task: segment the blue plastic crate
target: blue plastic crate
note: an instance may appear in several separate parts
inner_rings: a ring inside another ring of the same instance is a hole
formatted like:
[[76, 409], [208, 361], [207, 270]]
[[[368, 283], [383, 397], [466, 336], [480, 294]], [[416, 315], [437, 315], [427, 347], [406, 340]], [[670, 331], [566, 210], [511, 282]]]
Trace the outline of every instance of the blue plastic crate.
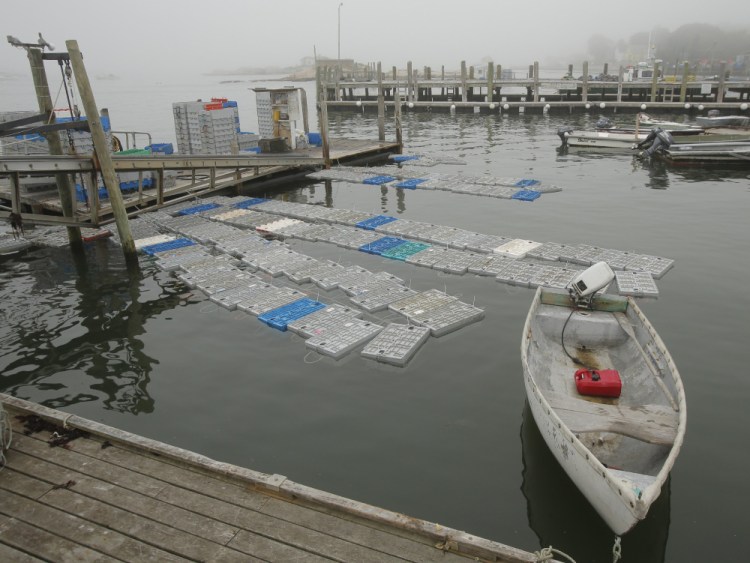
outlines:
[[520, 190], [512, 195], [511, 199], [526, 201], [533, 201], [537, 199], [541, 196], [541, 192], [530, 190]]
[[386, 258], [404, 261], [413, 255], [418, 253], [431, 247], [430, 244], [408, 241], [403, 244], [387, 250], [381, 253], [381, 256]]
[[228, 100], [230, 101], [223, 102], [222, 106], [223, 108], [238, 107], [238, 106], [236, 101]]
[[268, 199], [262, 198], [254, 198], [245, 200], [232, 205], [231, 207], [239, 209], [246, 209], [255, 205], [268, 201]]
[[308, 133], [308, 141], [310, 145], [317, 146], [321, 146], [322, 144], [322, 138], [320, 133], [315, 132], [312, 132]]
[[417, 185], [426, 181], [428, 179], [416, 178], [411, 179], [407, 179], [395, 184], [396, 189], [397, 188], [416, 189]]
[[421, 157], [414, 155], [393, 155], [389, 158], [397, 163], [399, 163], [413, 160], [417, 160]]
[[145, 253], [153, 256], [157, 253], [184, 247], [195, 245], [195, 242], [189, 239], [181, 238], [170, 241], [147, 246], [143, 247], [141, 250]]
[[242, 150], [241, 152], [248, 152], [257, 153], [261, 153], [261, 148], [259, 147], [252, 147], [243, 149]]
[[408, 241], [403, 239], [394, 237], [384, 237], [362, 246], [358, 249], [363, 252], [376, 255], [380, 255], [384, 252], [404, 244]]
[[513, 185], [517, 187], [522, 187], [524, 188], [532, 186], [537, 185], [540, 183], [538, 180], [532, 179], [522, 179], [520, 180]]
[[389, 216], [383, 215], [379, 215], [368, 219], [364, 220], [355, 224], [356, 227], [367, 230], [374, 230], [380, 226], [397, 220], [397, 218]]
[[174, 149], [172, 143], [155, 143], [148, 146], [144, 148], [151, 150], [152, 153], [157, 153], [166, 155], [170, 155], [174, 153]]
[[216, 203], [208, 203], [180, 210], [177, 213], [177, 215], [190, 215], [199, 213], [220, 207], [222, 206]]
[[374, 176], [363, 180], [363, 184], [374, 185], [381, 185], [396, 180], [397, 178], [391, 176], [383, 175]]
[[307, 298], [303, 298], [291, 303], [266, 312], [258, 316], [258, 319], [271, 327], [283, 331], [287, 331], [287, 324], [326, 307], [323, 303]]

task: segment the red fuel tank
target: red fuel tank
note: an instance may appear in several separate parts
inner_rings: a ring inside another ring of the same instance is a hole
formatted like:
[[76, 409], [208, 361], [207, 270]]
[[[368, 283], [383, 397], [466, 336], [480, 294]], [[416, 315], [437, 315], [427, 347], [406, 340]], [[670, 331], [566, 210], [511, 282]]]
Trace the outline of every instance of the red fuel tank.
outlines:
[[605, 370], [594, 370], [580, 369], [575, 372], [575, 381], [578, 392], [583, 395], [616, 398], [620, 396], [622, 385], [620, 376], [618, 371], [609, 369]]

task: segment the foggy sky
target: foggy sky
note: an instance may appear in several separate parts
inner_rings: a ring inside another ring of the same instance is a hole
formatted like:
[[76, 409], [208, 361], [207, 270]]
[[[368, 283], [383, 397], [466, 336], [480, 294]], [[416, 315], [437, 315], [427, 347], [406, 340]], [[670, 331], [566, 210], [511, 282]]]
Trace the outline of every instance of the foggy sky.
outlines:
[[[28, 62], [23, 51], [10, 46], [5, 39], [9, 33], [25, 42], [35, 42], [39, 32], [59, 50], [64, 50], [66, 39], [77, 39], [89, 73], [122, 76], [176, 76], [247, 67], [292, 66], [316, 51], [319, 56], [337, 57], [339, 0], [222, 0], [218, 2], [187, 0], [3, 0], [0, 21], [0, 72], [28, 73]], [[686, 23], [709, 23], [732, 29], [750, 26], [750, 13], [735, 0], [718, 0], [708, 3], [691, 0], [676, 1], [632, 0], [621, 2], [580, 0], [550, 1], [464, 0], [450, 3], [436, 0], [346, 0], [341, 7], [340, 56], [362, 62], [382, 62], [384, 69], [403, 68], [410, 59], [418, 70], [424, 66], [458, 68], [461, 60], [477, 65], [485, 56], [504, 66], [524, 67], [537, 60], [579, 64], [584, 59], [589, 36], [602, 33], [616, 41], [661, 26], [671, 31]]]

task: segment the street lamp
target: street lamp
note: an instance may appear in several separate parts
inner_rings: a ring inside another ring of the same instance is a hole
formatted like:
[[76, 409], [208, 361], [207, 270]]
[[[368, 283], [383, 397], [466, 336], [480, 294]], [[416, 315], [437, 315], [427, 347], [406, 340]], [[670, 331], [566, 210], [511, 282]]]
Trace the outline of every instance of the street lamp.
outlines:
[[340, 62], [341, 57], [340, 54], [340, 44], [341, 22], [341, 7], [343, 6], [343, 2], [340, 2], [338, 8], [338, 49], [337, 58]]

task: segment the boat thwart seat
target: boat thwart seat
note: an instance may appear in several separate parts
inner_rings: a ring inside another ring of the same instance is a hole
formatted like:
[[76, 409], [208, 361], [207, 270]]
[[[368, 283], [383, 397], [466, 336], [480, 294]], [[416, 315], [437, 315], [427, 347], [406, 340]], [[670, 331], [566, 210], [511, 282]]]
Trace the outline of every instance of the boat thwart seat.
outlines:
[[610, 432], [622, 434], [648, 443], [662, 445], [672, 445], [676, 437], [679, 424], [679, 413], [668, 406], [653, 404], [634, 406], [625, 406], [599, 403], [546, 390], [544, 396], [566, 426], [574, 433], [591, 432]]

